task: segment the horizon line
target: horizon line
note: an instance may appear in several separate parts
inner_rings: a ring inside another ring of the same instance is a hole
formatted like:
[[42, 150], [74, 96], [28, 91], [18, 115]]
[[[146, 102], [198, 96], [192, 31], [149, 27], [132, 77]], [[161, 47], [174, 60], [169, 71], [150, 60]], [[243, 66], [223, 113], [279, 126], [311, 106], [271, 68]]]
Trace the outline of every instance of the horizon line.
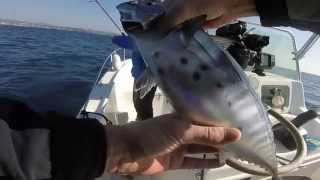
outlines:
[[[36, 25], [37, 28], [47, 28], [43, 26], [48, 26], [53, 28], [51, 29], [55, 29], [60, 30], [56, 28], [65, 28], [61, 30], [72, 30], [77, 31], [75, 30], [89, 32], [99, 34], [107, 34], [114, 35], [118, 34], [118, 33], [110, 31], [98, 30], [87, 28], [82, 27], [78, 27], [63, 25], [59, 25], [52, 23], [48, 23], [36, 21], [22, 20], [15, 19], [11, 18], [1, 18], [0, 16], [0, 24], [1, 22], [2, 21], [14, 21], [22, 23], [26, 23], [26, 25], [26, 26], [21, 25], [21, 26], [26, 27], [28, 27], [27, 25], [32, 25], [32, 24]], [[11, 24], [7, 24], [10, 25], [15, 26], [19, 26], [19, 25]], [[32, 26], [28, 26], [30, 27], [34, 27]], [[9, 23], [11, 22], [7, 22]]]

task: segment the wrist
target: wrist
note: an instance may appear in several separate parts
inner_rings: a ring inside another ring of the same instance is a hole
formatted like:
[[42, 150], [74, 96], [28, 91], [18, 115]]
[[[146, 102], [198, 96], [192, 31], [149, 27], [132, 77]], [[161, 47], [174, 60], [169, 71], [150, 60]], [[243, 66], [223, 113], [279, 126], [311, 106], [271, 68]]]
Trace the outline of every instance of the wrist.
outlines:
[[146, 157], [143, 155], [144, 151], [143, 146], [140, 145], [139, 140], [140, 139], [136, 134], [135, 128], [131, 128], [135, 125], [131, 124], [130, 126], [117, 126], [105, 127], [105, 131], [107, 142], [107, 149], [106, 172], [114, 174], [121, 174], [125, 175], [129, 173], [136, 172], [137, 165], [134, 163], [142, 157]]
[[255, 2], [255, 0], [230, 0], [230, 3], [226, 10], [230, 15], [236, 19], [239, 18], [244, 17], [257, 16], [258, 14]]
[[261, 24], [264, 26], [289, 26], [290, 24], [290, 20], [288, 7], [287, 2], [286, 0], [271, 0], [267, 1], [263, 0], [255, 0], [257, 10], [260, 17]]

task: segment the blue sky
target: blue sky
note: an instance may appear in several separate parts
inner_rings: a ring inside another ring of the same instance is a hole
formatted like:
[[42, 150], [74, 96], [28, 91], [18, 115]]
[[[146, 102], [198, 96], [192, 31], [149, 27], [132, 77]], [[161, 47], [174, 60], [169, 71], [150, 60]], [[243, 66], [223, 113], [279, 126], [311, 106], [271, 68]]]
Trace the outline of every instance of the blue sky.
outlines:
[[[74, 27], [86, 28], [103, 31], [114, 32], [118, 32], [115, 28], [105, 16], [99, 8], [93, 3], [89, 3], [88, 0], [16, 0], [1, 0], [0, 11], [0, 18], [14, 19], [35, 22], [42, 22], [56, 25], [60, 25]], [[304, 71], [320, 75], [320, 42], [318, 42], [312, 50], [308, 54], [301, 63], [302, 69]], [[119, 22], [119, 15], [115, 8], [118, 3], [126, 1], [124, 0], [101, 0], [102, 3], [111, 15]], [[297, 46], [301, 47], [302, 45], [311, 34], [312, 33], [300, 31], [290, 28], [286, 28], [294, 33], [297, 41]], [[258, 18], [250, 18], [249, 21], [258, 22]]]
[[[89, 3], [88, 0], [1, 0], [0, 11], [0, 18], [4, 18], [22, 20], [34, 22], [43, 22], [52, 24], [57, 25], [61, 25], [75, 27], [87, 28], [104, 31], [109, 31], [114, 32], [116, 31], [113, 26], [110, 25], [108, 20], [106, 20], [104, 15], [100, 9], [93, 3]], [[101, 2], [110, 13], [118, 20], [119, 19], [117, 11], [115, 9], [115, 5], [125, 0], [101, 0]]]

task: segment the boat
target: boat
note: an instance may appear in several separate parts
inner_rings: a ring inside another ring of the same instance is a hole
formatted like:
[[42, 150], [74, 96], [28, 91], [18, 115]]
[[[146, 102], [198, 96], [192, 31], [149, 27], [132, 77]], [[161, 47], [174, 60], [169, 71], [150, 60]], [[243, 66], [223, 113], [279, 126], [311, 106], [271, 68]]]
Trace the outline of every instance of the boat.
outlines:
[[[299, 63], [310, 48], [320, 36], [313, 35], [299, 51], [297, 49], [294, 36], [288, 31], [276, 28], [270, 28], [248, 23], [248, 33], [257, 34], [270, 37], [270, 43], [267, 47], [263, 48], [263, 52], [274, 55], [273, 62], [264, 69], [264, 77], [258, 74], [249, 69], [245, 71], [253, 88], [266, 106], [275, 110], [288, 120], [292, 120], [300, 114], [308, 112], [305, 101], [304, 90]], [[134, 80], [131, 75], [132, 61], [127, 49], [116, 49], [107, 58], [100, 71], [96, 82], [93, 87], [88, 99], [79, 113], [78, 118], [87, 117], [98, 119], [104, 125], [111, 123], [115, 125], [120, 125], [130, 123], [136, 121], [136, 112], [133, 103], [133, 86]], [[299, 127], [300, 134], [302, 134], [308, 146], [308, 150], [307, 155], [302, 164], [296, 169], [285, 175], [289, 179], [320, 179], [320, 119], [317, 117]], [[141, 180], [206, 180], [268, 180], [272, 177], [265, 177], [247, 174], [234, 169], [227, 165], [223, 167], [215, 169], [201, 169], [172, 171], [157, 175], [140, 177], [131, 177], [132, 179]], [[153, 102], [154, 116], [158, 116], [170, 112], [171, 108], [170, 102], [161, 89], [157, 89]], [[282, 141], [277, 140], [277, 155], [280, 165], [288, 164], [292, 160], [296, 153], [294, 148], [290, 150]], [[104, 180], [127, 179], [128, 177], [115, 176], [107, 174], [98, 179]], [[274, 117], [270, 116], [271, 121], [275, 126], [278, 122]], [[216, 31], [212, 30], [209, 33], [214, 35]]]

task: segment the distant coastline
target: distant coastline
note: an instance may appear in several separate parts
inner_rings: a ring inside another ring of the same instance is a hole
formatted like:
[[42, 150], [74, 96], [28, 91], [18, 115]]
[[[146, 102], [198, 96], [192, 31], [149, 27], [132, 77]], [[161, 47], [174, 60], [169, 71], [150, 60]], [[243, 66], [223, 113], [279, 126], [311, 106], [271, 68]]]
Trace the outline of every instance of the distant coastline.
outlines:
[[6, 19], [1, 19], [0, 17], [0, 27], [1, 25], [8, 26], [12, 26], [25, 27], [38, 28], [47, 29], [51, 29], [67, 31], [83, 32], [96, 34], [105, 35], [115, 35], [115, 34], [110, 32], [98, 31], [90, 29], [76, 28], [72, 27], [60, 26], [53, 25], [45, 23], [35, 23], [23, 21], [18, 20]]

